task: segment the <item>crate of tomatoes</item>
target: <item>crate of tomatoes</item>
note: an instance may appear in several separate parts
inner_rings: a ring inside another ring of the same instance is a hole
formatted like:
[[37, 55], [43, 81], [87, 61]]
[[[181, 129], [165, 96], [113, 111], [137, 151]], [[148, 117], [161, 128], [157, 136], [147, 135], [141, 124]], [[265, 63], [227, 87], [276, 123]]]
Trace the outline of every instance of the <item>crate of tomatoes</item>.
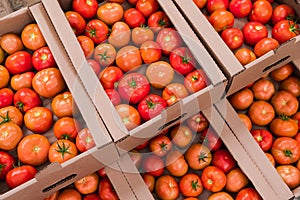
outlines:
[[46, 9], [67, 52], [82, 81], [113, 138], [120, 150], [127, 152], [176, 122], [185, 119], [198, 111], [207, 107], [223, 97], [227, 81], [223, 74], [182, 16], [171, 1], [143, 0], [137, 1], [119, 0], [99, 1], [93, 0], [89, 1], [71, 0], [62, 2], [61, 6], [70, 8], [62, 10], [57, 2], [44, 1]]
[[0, 153], [0, 199], [40, 199], [86, 175], [118, 159], [119, 155], [113, 142], [94, 106], [79, 79], [54, 29], [42, 4], [38, 3], [32, 7], [21, 9], [0, 19]]
[[195, 32], [208, 48], [229, 80], [230, 84], [228, 84], [227, 93], [229, 95], [246, 86], [249, 80], [254, 81], [257, 75], [261, 76], [297, 58], [297, 51], [300, 47], [299, 15], [300, 5], [296, 1], [264, 0], [235, 0], [231, 1], [227, 0], [189, 0], [187, 4], [187, 0], [174, 0], [179, 8], [190, 22]]
[[[289, 63], [272, 71], [266, 76], [260, 78], [228, 97], [228, 103], [226, 107], [226, 113], [222, 114], [238, 139], [245, 148], [249, 155], [257, 164], [264, 176], [273, 188], [279, 199], [289, 199], [300, 196], [299, 192], [300, 188], [300, 161], [299, 120], [299, 106], [300, 86], [299, 61], [294, 60], [298, 62]], [[224, 105], [221, 106], [217, 104], [217, 107], [224, 110]]]

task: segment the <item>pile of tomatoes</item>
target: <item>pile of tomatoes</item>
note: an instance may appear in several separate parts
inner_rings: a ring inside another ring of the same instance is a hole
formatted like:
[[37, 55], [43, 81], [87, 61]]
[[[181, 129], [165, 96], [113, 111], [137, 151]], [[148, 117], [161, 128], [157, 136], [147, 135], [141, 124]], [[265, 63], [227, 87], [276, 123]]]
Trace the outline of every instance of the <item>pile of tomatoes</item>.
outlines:
[[0, 170], [0, 180], [8, 186], [8, 188], [13, 188], [33, 178], [39, 169], [51, 162], [56, 162], [61, 163], [94, 146], [95, 144], [88, 129], [84, 127], [84, 123], [71, 94], [68, 89], [61, 73], [57, 66], [53, 56], [37, 24], [33, 23], [27, 25], [21, 30], [21, 34], [11, 33], [7, 33], [1, 36], [0, 41]]
[[300, 34], [299, 21], [296, 16], [294, 8], [291, 7], [285, 4], [278, 4], [273, 0], [231, 0], [233, 1], [225, 0], [193, 0], [198, 7], [204, 11], [207, 15], [208, 20], [221, 37], [226, 44], [233, 52], [242, 65], [245, 65], [268, 52], [276, 48], [281, 44]]
[[298, 71], [292, 63], [289, 63], [273, 71], [268, 76], [258, 80], [229, 97], [229, 100], [231, 104], [237, 111], [240, 117], [261, 149], [264, 152], [285, 182], [292, 190], [300, 185], [300, 136], [299, 132], [300, 124], [299, 100], [300, 92], [300, 79], [297, 73]]
[[194, 93], [206, 87], [210, 82], [181, 37], [172, 25], [169, 18], [161, 8], [157, 0], [110, 0], [99, 3], [95, 0], [86, 1], [84, 0], [72, 0], [72, 10], [64, 13], [75, 34], [89, 63], [98, 77], [106, 93], [111, 100], [127, 129], [130, 130], [145, 122], [161, 113], [165, 108], [188, 96], [189, 94]]
[[140, 145], [130, 152], [130, 156], [140, 171], [145, 182], [149, 189], [157, 199], [182, 199], [189, 200], [206, 199], [213, 200], [222, 199], [231, 200], [235, 199], [239, 200], [251, 197], [252, 200], [260, 200], [262, 199], [247, 177], [239, 167], [236, 161], [227, 149], [219, 137], [210, 126], [208, 122], [202, 113], [198, 113], [179, 125], [176, 125], [164, 131], [155, 137], [145, 143]]

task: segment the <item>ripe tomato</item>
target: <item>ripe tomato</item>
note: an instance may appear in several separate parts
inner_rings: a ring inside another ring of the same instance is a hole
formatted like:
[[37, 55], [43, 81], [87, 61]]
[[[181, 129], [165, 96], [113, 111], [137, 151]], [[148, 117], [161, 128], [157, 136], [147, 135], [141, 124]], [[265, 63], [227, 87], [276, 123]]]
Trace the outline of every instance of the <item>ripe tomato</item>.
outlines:
[[32, 64], [35, 70], [36, 69], [37, 71], [41, 71], [40, 70], [56, 66], [56, 63], [52, 54], [49, 48], [50, 47], [43, 47], [39, 49], [35, 50], [32, 56]]
[[142, 155], [138, 150], [134, 149], [130, 151], [129, 154], [130, 157], [133, 163], [136, 167], [136, 168], [140, 168], [142, 159]]
[[12, 54], [7, 57], [5, 62], [5, 66], [10, 73], [11, 74], [13, 75], [23, 73], [32, 70], [32, 59], [31, 54], [25, 51], [18, 51]]
[[69, 117], [76, 116], [79, 112], [79, 111], [74, 100], [72, 95], [71, 92], [67, 91], [64, 92], [59, 94], [58, 94], [52, 99], [51, 106], [53, 113], [59, 118], [65, 117]]
[[154, 154], [160, 157], [162, 157], [166, 155], [172, 148], [172, 143], [169, 138], [169, 137], [160, 134], [150, 140], [149, 147], [150, 151]]
[[72, 141], [63, 139], [60, 139], [51, 144], [51, 145], [49, 149], [48, 156], [50, 162], [55, 162], [62, 163], [74, 157], [78, 154], [78, 151], [75, 144]]
[[173, 81], [174, 77], [174, 70], [168, 62], [160, 60], [161, 61], [159, 61], [152, 63], [147, 67], [146, 72], [145, 74], [150, 83], [152, 87], [159, 89], [164, 88]]
[[205, 146], [199, 143], [195, 143], [194, 145], [193, 143], [185, 153], [185, 157], [189, 167], [195, 170], [201, 170], [208, 166], [211, 163], [212, 157], [210, 150]]
[[210, 14], [209, 21], [214, 28], [217, 32], [220, 32], [226, 29], [226, 28], [230, 28], [233, 27], [234, 23], [234, 17], [232, 13], [224, 9], [217, 9], [219, 10], [215, 10], [211, 15]]
[[272, 29], [272, 37], [278, 41], [281, 44], [296, 36], [300, 34], [299, 27], [296, 23], [290, 20], [281, 20], [274, 25]]
[[95, 142], [91, 133], [88, 128], [84, 128], [80, 130], [77, 135], [75, 141], [76, 146], [79, 151], [80, 152], [84, 152], [94, 147], [95, 146]]
[[144, 173], [147, 173], [155, 177], [158, 177], [162, 175], [164, 171], [164, 163], [162, 159], [160, 157], [153, 154], [149, 154], [151, 155], [147, 155], [147, 157], [144, 157], [142, 161], [142, 169]]
[[186, 75], [195, 69], [197, 63], [194, 57], [190, 51], [187, 47], [180, 47], [176, 48], [170, 53], [169, 58], [171, 66], [173, 67], [175, 71], [184, 76]]
[[263, 129], [254, 129], [250, 131], [251, 134], [257, 143], [258, 143], [260, 147], [263, 151], [267, 151], [272, 147], [273, 141], [273, 137], [272, 133], [267, 130]]
[[104, 89], [113, 89], [117, 87], [118, 86], [118, 82], [123, 75], [123, 73], [121, 69], [115, 66], [107, 66], [99, 75], [99, 79]]
[[272, 154], [265, 152], [265, 154], [269, 161], [271, 162], [272, 166], [276, 167], [275, 166], [275, 160], [273, 156], [272, 155]]
[[265, 24], [270, 20], [272, 16], [273, 10], [271, 3], [266, 0], [258, 0], [253, 3], [253, 7], [251, 12], [249, 15], [249, 20], [252, 21], [261, 22], [259, 23]]
[[212, 160], [211, 164], [214, 166], [218, 167], [220, 169], [226, 174], [230, 171], [237, 167], [237, 163], [231, 154], [227, 149], [226, 149], [223, 148], [218, 150], [213, 153]]
[[8, 84], [10, 79], [10, 75], [9, 72], [6, 67], [2, 66], [1, 64], [0, 66], [0, 89], [6, 87]]
[[249, 131], [252, 129], [252, 122], [250, 118], [249, 118], [247, 114], [243, 113], [238, 113], [238, 115], [241, 120], [245, 126]]
[[199, 9], [201, 9], [205, 7], [207, 2], [207, 0], [193, 0], [193, 1]]
[[221, 32], [221, 37], [228, 47], [233, 50], [236, 49], [238, 49], [243, 44], [244, 38], [242, 31], [238, 28], [227, 28]]
[[22, 112], [26, 112], [32, 108], [37, 106], [41, 106], [42, 105], [42, 101], [40, 97], [34, 90], [27, 88], [21, 88], [14, 94], [13, 101], [15, 106]]
[[114, 106], [120, 104], [121, 104], [121, 98], [118, 92], [114, 89], [105, 89], [105, 92], [111, 101]]
[[140, 49], [141, 56], [144, 63], [149, 64], [160, 60], [161, 58], [162, 51], [158, 43], [154, 41], [146, 41], [141, 44]]
[[179, 187], [180, 191], [183, 196], [192, 197], [196, 197], [200, 195], [202, 193], [203, 189], [201, 181], [201, 179], [197, 174], [193, 173], [187, 173], [189, 174], [185, 174], [180, 180], [179, 183]]
[[82, 199], [81, 195], [76, 189], [70, 188], [65, 188], [67, 189], [63, 189], [60, 193], [58, 197], [58, 200], [80, 200]]
[[24, 137], [23, 137], [19, 143], [17, 148], [18, 158], [22, 163], [34, 166], [38, 166], [44, 163], [48, 160], [48, 152], [50, 147], [50, 143], [47, 137], [39, 134], [31, 134]]
[[251, 89], [253, 93], [255, 99], [258, 100], [262, 100], [266, 101], [270, 100], [273, 95], [275, 92], [275, 88], [274, 84], [270, 80], [262, 78], [256, 81], [255, 82], [252, 86]]
[[225, 187], [226, 183], [226, 176], [224, 172], [220, 169], [218, 167], [212, 166], [208, 166], [202, 171], [201, 178], [202, 183], [204, 188], [210, 191], [214, 192], [218, 192], [222, 190]]
[[106, 2], [98, 7], [97, 12], [97, 18], [101, 20], [110, 26], [119, 21], [121, 21], [122, 18], [124, 13], [124, 10], [121, 4], [113, 2]]
[[287, 91], [279, 91], [275, 93], [271, 99], [271, 103], [273, 106], [275, 110], [278, 115], [291, 116], [297, 112], [298, 111], [299, 103], [297, 99], [291, 92]]
[[84, 34], [88, 37], [92, 39], [92, 40], [95, 44], [99, 44], [107, 39], [109, 33], [109, 29], [107, 25], [102, 21], [98, 19], [91, 19], [87, 24], [85, 29], [85, 33]]
[[137, 46], [139, 46], [144, 42], [149, 41], [153, 41], [154, 39], [154, 33], [150, 28], [146, 27], [136, 27], [132, 29], [131, 34], [131, 39], [133, 43]]
[[172, 150], [166, 155], [166, 159], [165, 162], [166, 168], [171, 175], [176, 177], [180, 177], [184, 175], [188, 172], [189, 167], [185, 159], [183, 154], [180, 151], [176, 150]]
[[35, 91], [41, 96], [47, 98], [52, 98], [63, 91], [65, 89], [66, 85], [66, 84], [61, 73], [59, 69], [55, 68], [48, 68], [37, 72], [33, 78], [32, 81], [32, 86]]
[[156, 33], [160, 31], [161, 29], [170, 27], [170, 25], [171, 23], [169, 18], [164, 11], [157, 11], [153, 13], [152, 13], [149, 17], [147, 21], [147, 25]]
[[170, 106], [184, 98], [188, 96], [189, 94], [184, 85], [180, 83], [169, 83], [164, 89], [162, 93], [162, 97], [166, 100], [168, 106]]
[[0, 180], [5, 180], [6, 174], [15, 167], [13, 166], [16, 165], [16, 161], [14, 157], [8, 152], [4, 151], [1, 150], [0, 153]]
[[271, 152], [277, 164], [286, 165], [291, 164], [297, 162], [300, 156], [300, 146], [299, 142], [292, 138], [288, 137], [280, 137], [276, 139], [275, 140], [271, 148]]
[[246, 88], [243, 89], [237, 92], [230, 96], [228, 100], [235, 109], [240, 110], [244, 110], [248, 108], [253, 102], [253, 97], [254, 99], [253, 93], [250, 89]]
[[90, 66], [93, 70], [97, 76], [98, 76], [101, 70], [101, 68], [98, 62], [99, 61], [97, 61], [93, 59], [87, 59], [87, 63], [88, 62]]
[[19, 109], [14, 106], [7, 106], [0, 109], [0, 124], [3, 124], [7, 122], [12, 122], [16, 124], [20, 127], [22, 127], [23, 123], [23, 115]]
[[171, 28], [162, 28], [158, 33], [156, 37], [156, 42], [160, 45], [163, 54], [168, 56], [173, 50], [181, 46], [182, 46], [183, 42], [179, 34], [175, 29]]
[[119, 22], [114, 23], [111, 29], [111, 30], [110, 34], [108, 38], [108, 42], [114, 46], [116, 48], [120, 48], [125, 46], [129, 44], [131, 37], [131, 33], [130, 28], [126, 23], [122, 21], [117, 21]]
[[300, 95], [300, 81], [298, 77], [294, 76], [291, 76], [281, 82], [279, 86], [279, 90], [285, 90], [291, 92], [294, 96], [299, 97]]
[[69, 117], [63, 117], [59, 119], [54, 123], [53, 130], [54, 136], [58, 139], [62, 139], [73, 140], [75, 139], [80, 129], [80, 123], [75, 119], [77, 118]]
[[32, 86], [32, 80], [35, 74], [31, 71], [20, 74], [17, 74], [11, 77], [10, 81], [10, 85], [12, 89], [16, 91], [22, 88], [31, 88]]
[[20, 166], [16, 167], [8, 172], [6, 176], [6, 183], [9, 188], [14, 188], [32, 179], [33, 179], [37, 172], [37, 171], [33, 166], [27, 165], [22, 165], [24, 166]]
[[255, 60], [256, 58], [256, 57], [255, 53], [251, 50], [247, 48], [242, 48], [238, 49], [235, 53], [235, 56], [243, 66]]
[[19, 35], [12, 33], [8, 33], [3, 35], [2, 36], [0, 40], [0, 45], [3, 50], [9, 54], [12, 54], [18, 51], [20, 51], [24, 49], [24, 47], [21, 39]]
[[270, 72], [270, 77], [274, 80], [279, 82], [286, 79], [287, 78], [294, 72], [294, 65], [291, 63], [287, 63], [289, 64], [286, 64]]
[[274, 109], [271, 104], [265, 101], [255, 101], [250, 107], [248, 111], [248, 115], [254, 125], [262, 126], [266, 126], [267, 125], [272, 121], [275, 116], [275, 112]]
[[100, 65], [100, 67], [104, 67], [104, 68], [114, 63], [116, 56], [117, 53], [115, 47], [112, 45], [108, 43], [101, 43], [95, 47], [94, 54], [94, 59], [97, 60]]
[[27, 24], [22, 31], [21, 36], [22, 41], [25, 47], [33, 51], [34, 51], [42, 47], [46, 46], [46, 42], [37, 24]]
[[236, 200], [262, 200], [262, 199], [258, 192], [253, 188], [248, 187], [246, 188], [245, 188], [239, 191], [235, 199]]
[[198, 69], [191, 72], [186, 75], [184, 81], [184, 85], [186, 88], [190, 93], [194, 93], [201, 90], [205, 88], [209, 82], [208, 78], [207, 78], [205, 73], [202, 69]]
[[274, 25], [278, 22], [282, 20], [284, 20], [288, 18], [286, 17], [291, 17], [291, 16], [295, 17], [295, 10], [291, 7], [288, 5], [284, 4], [280, 4], [278, 5], [273, 9], [273, 13], [271, 19], [272, 25]]
[[284, 181], [288, 186], [288, 187], [292, 189], [295, 188], [300, 185], [300, 171], [295, 166], [291, 165], [279, 165], [281, 166], [277, 166], [276, 169], [278, 173], [282, 178]]
[[[292, 120], [293, 118], [298, 125], [298, 131], [300, 128], [300, 112], [299, 111], [295, 113], [292, 117]], [[300, 134], [299, 135], [300, 137]]]
[[97, 191], [99, 183], [99, 175], [98, 177], [97, 173], [92, 173], [74, 182], [74, 185], [77, 190], [82, 194], [90, 194]]
[[111, 183], [108, 178], [102, 178], [104, 179], [100, 180], [98, 188], [98, 192], [99, 196], [102, 200], [117, 200], [119, 199]]
[[147, 121], [154, 117], [158, 115], [167, 107], [167, 103], [166, 102], [161, 96], [154, 94], [149, 94], [140, 101], [138, 105], [138, 110], [141, 116], [144, 121]]
[[187, 124], [190, 129], [195, 132], [201, 132], [208, 127], [209, 124], [207, 120], [202, 113], [198, 113], [196, 114], [191, 117], [187, 119]]
[[7, 122], [0, 125], [0, 149], [8, 151], [12, 150], [16, 147], [23, 136], [23, 132], [21, 128], [16, 124], [12, 122]]
[[83, 200], [101, 200], [98, 194], [96, 192], [94, 193], [88, 194], [83, 197]]
[[5, 58], [5, 53], [1, 47], [0, 45], [0, 64], [2, 64], [4, 62]]
[[1, 108], [12, 105], [14, 97], [14, 94], [12, 90], [8, 88], [3, 88], [1, 89], [0, 90], [0, 108]]
[[83, 34], [86, 26], [86, 22], [84, 18], [77, 12], [73, 11], [68, 11], [64, 13], [72, 29], [76, 36]]
[[214, 12], [215, 10], [222, 9], [226, 10], [228, 8], [229, 4], [229, 0], [207, 0], [206, 7], [207, 10], [210, 14]]
[[257, 57], [259, 57], [263, 55], [272, 50], [275, 50], [279, 45], [278, 41], [272, 38], [266, 37], [268, 38], [264, 38], [257, 42], [254, 47], [254, 52]]
[[92, 18], [96, 15], [98, 7], [98, 3], [97, 0], [75, 0], [73, 1], [72, 2], [72, 10], [76, 11], [77, 12], [83, 17], [86, 19], [88, 19]]
[[153, 192], [154, 190], [155, 184], [155, 180], [154, 176], [147, 174], [143, 174], [142, 177], [144, 181], [150, 192]]
[[250, 45], [254, 45], [253, 46], [262, 39], [267, 37], [268, 35], [268, 31], [266, 27], [266, 26], [259, 22], [255, 21], [250, 21], [245, 24], [242, 29], [244, 37], [245, 44], [246, 43]]
[[84, 54], [86, 58], [88, 58], [92, 57], [94, 50], [94, 43], [92, 39], [87, 36], [83, 35], [79, 35], [78, 37], [77, 35], [77, 40], [79, 43]]
[[157, 1], [158, 0], [138, 0], [136, 3], [136, 8], [147, 18], [152, 14], [158, 10], [159, 9], [159, 5]]
[[141, 124], [141, 118], [139, 112], [132, 106], [125, 104], [120, 104], [115, 106], [116, 110], [119, 115], [121, 119], [121, 120], [127, 129], [127, 130], [131, 130], [135, 128]]
[[177, 147], [181, 148], [185, 148], [188, 147], [189, 143], [190, 145], [192, 141], [194, 136], [192, 131], [188, 126], [182, 125], [175, 125], [177, 126], [173, 126], [170, 131], [170, 136], [172, 140], [172, 144], [173, 142]]
[[229, 4], [229, 11], [237, 18], [241, 18], [245, 17], [249, 15], [252, 9], [253, 5], [251, 0], [231, 0]]
[[24, 121], [25, 125], [27, 128], [35, 133], [43, 133], [50, 129], [52, 125], [53, 121], [53, 115], [51, 111], [48, 108], [44, 107], [33, 107], [33, 108], [27, 111], [24, 116]]
[[221, 148], [223, 144], [223, 143], [218, 134], [210, 127], [209, 127], [203, 131], [200, 136], [200, 142], [204, 145], [209, 148], [210, 151], [215, 151]]
[[273, 134], [278, 137], [282, 137], [284, 136], [289, 137], [293, 137], [297, 134], [298, 130], [298, 126], [297, 122], [293, 119], [288, 117], [282, 116], [281, 117], [277, 117], [274, 119], [272, 121], [270, 125], [270, 129]]
[[141, 25], [145, 25], [146, 21], [146, 19], [141, 11], [135, 8], [128, 8], [124, 13], [124, 17], [123, 15], [124, 21], [130, 28], [140, 27]]
[[211, 194], [208, 198], [208, 200], [233, 200], [233, 199], [228, 193], [224, 192], [218, 192]]
[[118, 50], [117, 54], [116, 55], [116, 65], [120, 68], [125, 72], [129, 72], [127, 71], [138, 69], [142, 64], [142, 59], [141, 57], [139, 48], [136, 47], [131, 45], [127, 45], [129, 46], [125, 46]]
[[240, 191], [240, 190], [248, 185], [249, 180], [247, 177], [240, 168], [236, 168], [232, 170], [226, 175], [226, 184], [225, 189], [229, 192], [231, 192], [236, 193]]
[[157, 179], [155, 186], [155, 194], [161, 199], [176, 199], [179, 195], [179, 189], [178, 184], [175, 179], [175, 178], [169, 175], [163, 175]]

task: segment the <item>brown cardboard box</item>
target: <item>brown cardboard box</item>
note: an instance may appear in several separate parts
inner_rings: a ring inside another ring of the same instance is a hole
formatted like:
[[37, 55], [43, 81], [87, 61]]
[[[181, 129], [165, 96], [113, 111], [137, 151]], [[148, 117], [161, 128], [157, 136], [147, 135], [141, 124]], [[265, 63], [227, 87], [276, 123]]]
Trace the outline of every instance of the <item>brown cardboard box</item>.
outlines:
[[[155, 135], [162, 130], [173, 124], [190, 116], [200, 110], [205, 108], [222, 97], [226, 83], [225, 77], [218, 68], [214, 61], [205, 49], [182, 16], [177, 10], [174, 4], [170, 1], [159, 0], [161, 6], [166, 12], [174, 23], [175, 27], [192, 51], [200, 65], [202, 66], [210, 80], [211, 84], [206, 88], [188, 97], [168, 108], [158, 116], [130, 131], [126, 129], [109, 99], [93, 70], [87, 66], [88, 64], [72, 30], [57, 2], [44, 0], [43, 2], [55, 28], [69, 56], [83, 83], [113, 138], [119, 148], [120, 152], [125, 152], [144, 142]], [[70, 1], [67, 0], [62, 2], [63, 7], [70, 5]]]
[[9, 0], [11, 4], [13, 9], [16, 10], [17, 10], [24, 7], [28, 7], [40, 2], [42, 1], [40, 0]]
[[[0, 35], [11, 32], [20, 33], [27, 24], [36, 22], [39, 26], [54, 57], [59, 67], [80, 111], [85, 124], [90, 130], [96, 143], [95, 147], [61, 164], [55, 163], [47, 163], [38, 168], [39, 171], [35, 178], [9, 191], [5, 186], [1, 185], [1, 192], [0, 199], [40, 199], [48, 196], [59, 189], [68, 185], [78, 179], [112, 163], [118, 159], [119, 155], [113, 142], [94, 106], [92, 102], [88, 96], [75, 71], [45, 11], [43, 5], [40, 3], [31, 7], [18, 10], [0, 19]], [[56, 140], [50, 130], [50, 135], [46, 133], [49, 137], [50, 142]]]
[[12, 12], [13, 12], [13, 10], [12, 6], [8, 0], [1, 0], [0, 3], [0, 18], [5, 16], [6, 15], [7, 15]]
[[[275, 69], [297, 58], [297, 49], [300, 45], [300, 35], [281, 45], [275, 50], [271, 51], [252, 62], [244, 66], [241, 65], [232, 52], [223, 41], [219, 35], [214, 29], [200, 10], [193, 2], [192, 0], [173, 0], [178, 5], [178, 9], [180, 9], [190, 23], [197, 35], [210, 51], [213, 56], [229, 80], [227, 91], [227, 95], [230, 95], [266, 74]], [[299, 13], [300, 6], [293, 1], [285, 1], [287, 4], [291, 4]], [[235, 19], [235, 26], [242, 25], [244, 19]]]

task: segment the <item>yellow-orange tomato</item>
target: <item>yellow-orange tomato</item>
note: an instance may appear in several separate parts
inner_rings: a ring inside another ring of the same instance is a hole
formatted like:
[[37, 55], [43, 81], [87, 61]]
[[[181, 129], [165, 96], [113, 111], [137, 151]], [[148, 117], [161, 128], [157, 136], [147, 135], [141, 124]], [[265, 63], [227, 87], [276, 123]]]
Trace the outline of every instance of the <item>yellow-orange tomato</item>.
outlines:
[[0, 127], [0, 149], [9, 151], [14, 149], [22, 138], [23, 136], [23, 132], [21, 128], [16, 124], [12, 122], [6, 122], [8, 123], [1, 124]]
[[37, 24], [30, 24], [26, 26], [25, 27], [22, 31], [21, 36], [22, 41], [25, 47], [29, 49], [34, 51], [44, 46], [46, 46], [46, 42]]
[[8, 84], [10, 79], [10, 75], [8, 71], [4, 66], [0, 65], [0, 89], [6, 87]]
[[78, 154], [78, 151], [75, 144], [71, 141], [70, 140], [60, 139], [51, 144], [50, 149], [49, 147], [48, 157], [50, 162], [55, 162], [62, 163], [74, 157]]
[[99, 181], [100, 180], [98, 175], [96, 174], [98, 173], [92, 173], [74, 182], [74, 185], [77, 190], [82, 194], [89, 194], [94, 192], [98, 189]]
[[16, 34], [12, 33], [8, 33], [4, 35], [3, 35], [0, 40], [0, 45], [4, 51], [5, 51], [9, 54], [12, 54], [16, 52], [24, 49], [24, 47], [21, 38]]

